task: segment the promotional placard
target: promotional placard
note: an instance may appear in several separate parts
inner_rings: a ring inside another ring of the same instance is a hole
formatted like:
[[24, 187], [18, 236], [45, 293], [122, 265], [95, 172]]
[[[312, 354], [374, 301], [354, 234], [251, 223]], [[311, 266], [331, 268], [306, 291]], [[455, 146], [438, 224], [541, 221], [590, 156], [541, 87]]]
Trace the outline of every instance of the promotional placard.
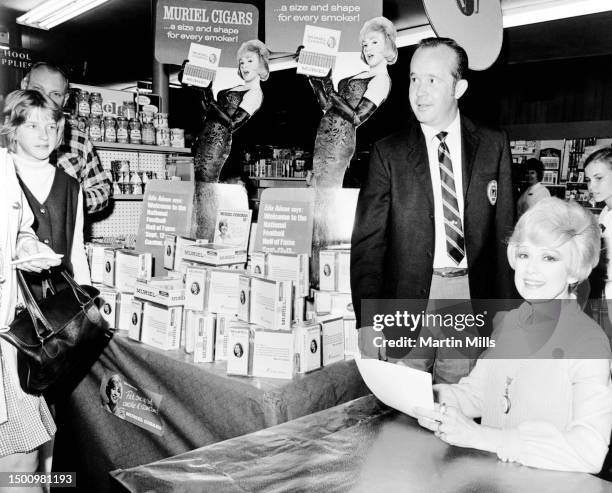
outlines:
[[191, 42], [221, 49], [221, 58], [218, 64], [223, 67], [236, 67], [236, 52], [243, 42], [258, 38], [259, 13], [256, 6], [248, 4], [193, 0], [158, 0], [156, 12], [154, 57], [161, 63], [179, 65], [187, 58]]
[[316, 26], [308, 25], [305, 28], [302, 44], [304, 47], [300, 52], [297, 67], [297, 73], [307, 75], [322, 77], [326, 76], [329, 70], [333, 69], [341, 35], [340, 31], [322, 28]]
[[137, 250], [150, 252], [154, 257], [154, 275], [162, 275], [164, 263], [164, 234], [188, 235], [190, 231], [193, 205], [194, 186], [192, 182], [188, 182], [157, 180], [152, 180], [147, 185], [144, 197], [142, 210], [140, 218], [136, 246]]
[[219, 245], [228, 245], [237, 247], [246, 250], [248, 245], [252, 211], [250, 210], [218, 210], [215, 225], [215, 231], [213, 243]]
[[292, 254], [304, 253], [310, 255], [312, 247], [312, 243], [314, 208], [314, 193], [312, 189], [270, 188], [263, 191], [260, 203], [259, 217], [254, 250], [266, 252]]
[[146, 389], [139, 388], [126, 380], [120, 374], [111, 374], [103, 376], [100, 388], [101, 403], [106, 411], [122, 419], [151, 432], [159, 436], [163, 436], [163, 423], [159, 412], [162, 396]]
[[214, 81], [221, 54], [221, 50], [217, 48], [202, 45], [195, 43], [191, 43], [188, 55], [189, 63], [185, 64], [182, 82], [185, 84], [203, 87], [207, 87], [212, 81]]
[[342, 31], [339, 47], [340, 52], [360, 52], [359, 32], [364, 22], [374, 17], [382, 15], [382, 0], [295, 0], [289, 2], [285, 0], [266, 0], [265, 11], [266, 46], [273, 52], [293, 52], [301, 44], [305, 26], [309, 25]]

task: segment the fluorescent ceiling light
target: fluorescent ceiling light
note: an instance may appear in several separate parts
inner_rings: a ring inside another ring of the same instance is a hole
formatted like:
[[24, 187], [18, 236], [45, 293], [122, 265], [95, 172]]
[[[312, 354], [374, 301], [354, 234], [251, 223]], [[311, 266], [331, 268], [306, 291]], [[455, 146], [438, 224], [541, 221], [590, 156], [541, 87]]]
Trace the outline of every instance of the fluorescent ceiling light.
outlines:
[[[612, 0], [524, 0], [523, 2], [517, 1], [511, 3], [504, 8], [502, 4], [503, 22], [503, 27], [506, 28], [555, 20], [610, 11], [612, 11]], [[396, 43], [399, 48], [416, 44], [423, 38], [436, 36], [430, 25], [423, 25], [398, 31]]]
[[524, 25], [555, 20], [603, 12], [612, 10], [612, 2], [609, 0], [546, 0], [538, 2], [526, 2], [511, 4], [506, 8], [503, 8], [503, 24], [504, 28]]
[[48, 0], [17, 18], [17, 23], [28, 26], [48, 30], [62, 23], [96, 7], [104, 3], [109, 0]]

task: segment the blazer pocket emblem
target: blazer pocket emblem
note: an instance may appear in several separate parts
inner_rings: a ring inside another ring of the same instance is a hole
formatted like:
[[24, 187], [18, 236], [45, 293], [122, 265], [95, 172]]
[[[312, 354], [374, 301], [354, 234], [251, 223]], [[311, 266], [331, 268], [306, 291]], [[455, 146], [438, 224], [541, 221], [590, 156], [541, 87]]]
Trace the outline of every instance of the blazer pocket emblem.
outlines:
[[497, 198], [497, 180], [492, 180], [488, 182], [487, 187], [487, 197], [491, 205], [493, 206], [496, 204]]

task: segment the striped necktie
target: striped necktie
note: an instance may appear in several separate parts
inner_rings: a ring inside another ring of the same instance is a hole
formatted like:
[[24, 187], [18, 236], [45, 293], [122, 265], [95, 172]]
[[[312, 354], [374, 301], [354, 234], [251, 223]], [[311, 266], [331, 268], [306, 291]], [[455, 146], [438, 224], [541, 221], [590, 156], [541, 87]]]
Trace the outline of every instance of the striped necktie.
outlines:
[[445, 142], [447, 132], [442, 131], [436, 135], [440, 142], [438, 149], [438, 155], [441, 183], [444, 222], [446, 237], [446, 246], [448, 254], [457, 265], [461, 262], [465, 255], [465, 246], [462, 223], [459, 209], [456, 190], [452, 164], [449, 149]]

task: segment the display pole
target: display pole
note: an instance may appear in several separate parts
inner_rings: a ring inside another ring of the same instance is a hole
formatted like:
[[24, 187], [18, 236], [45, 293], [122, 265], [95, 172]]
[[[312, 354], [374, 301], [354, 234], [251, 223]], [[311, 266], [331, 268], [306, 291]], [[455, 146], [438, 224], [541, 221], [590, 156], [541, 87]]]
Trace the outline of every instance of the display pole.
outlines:
[[[153, 56], [152, 59], [152, 90], [154, 94], [160, 95], [160, 106], [159, 111], [165, 113], [169, 113], [169, 77], [168, 66], [161, 63]], [[156, 34], [155, 31], [157, 0], [151, 0], [151, 14], [152, 36], [151, 41], [154, 47]]]

